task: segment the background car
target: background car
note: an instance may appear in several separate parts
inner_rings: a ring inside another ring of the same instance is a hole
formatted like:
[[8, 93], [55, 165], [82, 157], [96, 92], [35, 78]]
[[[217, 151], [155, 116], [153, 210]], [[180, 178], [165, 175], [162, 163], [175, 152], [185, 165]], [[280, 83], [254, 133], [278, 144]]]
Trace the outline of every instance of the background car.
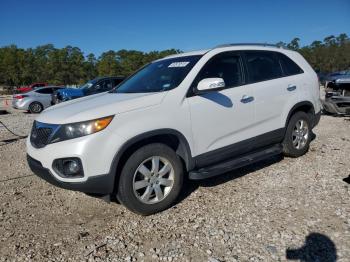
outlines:
[[345, 96], [341, 94], [338, 92], [328, 92], [324, 100], [322, 100], [323, 107], [323, 111], [326, 113], [334, 115], [341, 115], [346, 116], [350, 115], [350, 96]]
[[325, 98], [322, 102], [323, 106], [323, 111], [326, 113], [336, 115], [350, 115], [350, 75], [343, 75], [343, 77], [337, 78], [332, 82], [329, 83], [326, 91]]
[[19, 93], [24, 93], [35, 89], [41, 87], [48, 86], [48, 83], [39, 82], [37, 83], [33, 83], [27, 86], [23, 86], [16, 89], [16, 92]]
[[52, 99], [52, 104], [56, 104], [62, 102], [74, 99], [81, 97], [109, 91], [123, 81], [126, 77], [100, 77], [89, 81], [81, 87], [77, 88], [66, 88], [58, 90], [53, 94]]
[[54, 86], [49, 86], [47, 87], [38, 88], [36, 89], [25, 93], [19, 94], [17, 94], [13, 96], [12, 107], [16, 109], [26, 110], [32, 113], [39, 113], [48, 107], [51, 106], [51, 101], [53, 92], [61, 89], [64, 87]]
[[[341, 71], [337, 72], [334, 72], [327, 75], [325, 79], [325, 87], [327, 88], [336, 89], [334, 90], [338, 89], [339, 86], [339, 80], [348, 79], [350, 79], [350, 71]], [[344, 83], [340, 83], [343, 86]]]

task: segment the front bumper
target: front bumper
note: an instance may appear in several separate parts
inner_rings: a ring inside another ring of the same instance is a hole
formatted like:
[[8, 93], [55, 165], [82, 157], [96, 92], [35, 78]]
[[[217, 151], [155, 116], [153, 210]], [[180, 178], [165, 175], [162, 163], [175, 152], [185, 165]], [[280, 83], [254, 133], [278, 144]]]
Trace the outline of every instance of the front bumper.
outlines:
[[33, 158], [27, 154], [27, 161], [30, 168], [34, 174], [48, 182], [53, 185], [61, 188], [93, 194], [101, 194], [106, 195], [112, 193], [114, 188], [114, 175], [111, 173], [103, 175], [88, 177], [87, 181], [79, 182], [64, 182], [57, 179], [53, 176], [49, 169], [42, 166], [41, 162]]
[[[90, 135], [55, 143], [51, 143], [41, 148], [35, 148], [31, 143], [29, 136], [26, 141], [27, 153], [30, 157], [28, 162], [32, 169], [38, 176], [59, 187], [95, 194], [109, 194], [113, 192], [116, 170], [114, 158], [116, 154], [125, 140], [110, 128], [104, 130]], [[53, 162], [57, 159], [62, 158], [79, 158], [83, 167], [84, 173], [84, 177], [63, 177], [58, 174], [53, 167]]]
[[326, 99], [322, 101], [323, 105], [323, 109], [327, 112], [331, 114], [344, 115], [350, 115], [350, 97], [340, 96], [333, 96], [331, 97]]

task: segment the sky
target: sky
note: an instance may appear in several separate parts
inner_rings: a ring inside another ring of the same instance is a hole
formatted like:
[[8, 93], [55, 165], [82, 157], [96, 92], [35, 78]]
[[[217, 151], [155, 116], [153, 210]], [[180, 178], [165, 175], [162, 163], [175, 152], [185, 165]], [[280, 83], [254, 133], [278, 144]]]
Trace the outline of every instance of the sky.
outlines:
[[322, 40], [327, 36], [345, 33], [350, 37], [350, 0], [278, 0], [247, 0], [243, 1], [223, 0], [94, 0], [0, 0], [0, 46], [14, 44], [22, 48], [27, 48], [50, 43], [59, 48], [70, 45], [79, 47], [85, 54], [92, 53], [98, 56], [103, 52], [110, 50], [131, 49], [143, 51], [161, 50], [173, 48], [185, 51], [210, 48], [220, 44], [231, 43], [276, 43], [280, 41], [289, 42], [295, 37], [300, 37], [302, 46], [309, 44], [316, 40]]

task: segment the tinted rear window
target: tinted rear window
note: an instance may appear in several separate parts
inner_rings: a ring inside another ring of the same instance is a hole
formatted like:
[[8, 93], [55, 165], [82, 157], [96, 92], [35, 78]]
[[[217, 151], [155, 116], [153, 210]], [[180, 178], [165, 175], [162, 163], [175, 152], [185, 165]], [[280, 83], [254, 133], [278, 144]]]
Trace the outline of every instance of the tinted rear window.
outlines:
[[293, 61], [290, 58], [283, 54], [279, 54], [280, 60], [281, 65], [285, 76], [287, 76], [299, 74], [303, 73], [303, 70]]
[[52, 88], [43, 88], [45, 89], [36, 90], [35, 92], [42, 94], [52, 94], [53, 92]]
[[283, 76], [280, 64], [275, 53], [267, 51], [246, 51], [246, 60], [249, 74], [250, 82], [256, 82], [268, 80], [278, 78]]

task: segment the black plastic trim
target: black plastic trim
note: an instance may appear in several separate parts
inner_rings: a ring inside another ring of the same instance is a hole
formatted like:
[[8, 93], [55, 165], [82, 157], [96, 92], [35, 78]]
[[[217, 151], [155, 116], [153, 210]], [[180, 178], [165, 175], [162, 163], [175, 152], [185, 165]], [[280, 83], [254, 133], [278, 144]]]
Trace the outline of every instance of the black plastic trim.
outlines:
[[[294, 105], [290, 111], [286, 120], [285, 126], [287, 126], [289, 121], [289, 120], [294, 113], [294, 112], [298, 111], [298, 108], [300, 108], [304, 106], [307, 106], [311, 108], [312, 112], [311, 111], [312, 117], [312, 119], [311, 120], [313, 124], [315, 121], [314, 118], [315, 118], [315, 114], [314, 107], [312, 103], [308, 101], [303, 101]], [[315, 126], [314, 124], [312, 125], [313, 127]]]
[[196, 170], [189, 173], [189, 179], [193, 180], [197, 180], [204, 179], [222, 174], [235, 169], [240, 168], [273, 156], [278, 155], [282, 153], [282, 147], [279, 143], [278, 144], [263, 148], [259, 150], [251, 152], [223, 162], [219, 163], [219, 164]]
[[[52, 164], [52, 167], [53, 169], [60, 177], [65, 178], [79, 178], [84, 177], [84, 169], [80, 158], [76, 157], [66, 157], [68, 158], [63, 158], [55, 159]], [[76, 161], [79, 165], [80, 168], [80, 172], [74, 175], [68, 175], [64, 174], [64, 169], [63, 165], [65, 161], [72, 161], [72, 160]]]
[[195, 163], [196, 168], [201, 168], [205, 167], [222, 162], [240, 155], [242, 155], [264, 147], [273, 144], [279, 143], [283, 141], [285, 130], [285, 128], [281, 128], [276, 130], [251, 138], [235, 143], [231, 145], [208, 152], [194, 157]]
[[49, 169], [43, 167], [40, 161], [33, 158], [27, 154], [27, 161], [30, 168], [34, 174], [43, 179], [49, 183], [53, 185], [61, 188], [93, 194], [112, 194], [114, 187], [114, 174], [105, 174], [97, 176], [90, 177], [84, 182], [63, 182], [56, 179], [52, 174]]

